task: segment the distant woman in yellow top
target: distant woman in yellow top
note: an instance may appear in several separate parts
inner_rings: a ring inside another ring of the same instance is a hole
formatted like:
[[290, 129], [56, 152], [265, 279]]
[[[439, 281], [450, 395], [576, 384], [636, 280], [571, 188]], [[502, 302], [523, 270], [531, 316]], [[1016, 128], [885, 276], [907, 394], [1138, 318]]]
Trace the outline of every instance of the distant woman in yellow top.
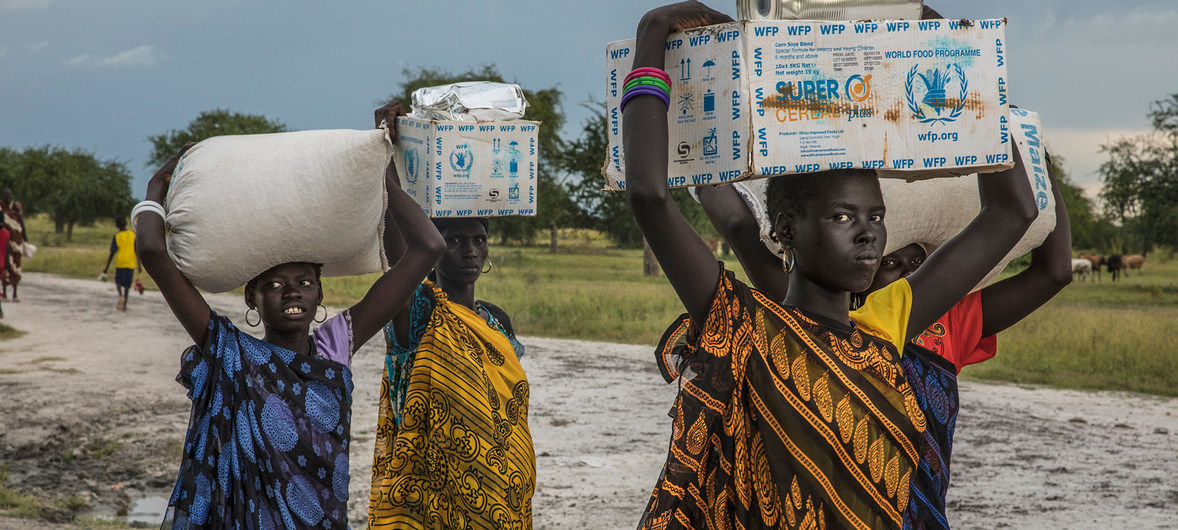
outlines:
[[135, 269], [141, 270], [135, 252], [135, 233], [126, 227], [126, 219], [119, 217], [114, 221], [119, 232], [113, 237], [107, 262], [102, 274], [104, 278], [109, 268], [112, 260], [116, 263], [115, 282], [119, 298], [117, 305], [118, 310], [125, 312], [134, 275]]

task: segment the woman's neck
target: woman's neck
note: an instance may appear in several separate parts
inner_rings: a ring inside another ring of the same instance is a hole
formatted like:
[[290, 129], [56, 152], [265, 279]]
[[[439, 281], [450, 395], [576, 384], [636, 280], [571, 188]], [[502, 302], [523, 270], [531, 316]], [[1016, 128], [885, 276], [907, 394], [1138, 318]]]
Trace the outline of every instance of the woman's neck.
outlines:
[[796, 272], [791, 275], [788, 292], [784, 301], [785, 305], [793, 306], [813, 314], [819, 315], [837, 322], [848, 322], [850, 293], [843, 291], [834, 291], [821, 286], [810, 281]]
[[465, 306], [471, 310], [475, 310], [475, 306], [474, 283], [466, 284], [457, 284], [445, 281], [439, 274], [437, 284], [447, 296], [450, 301]]
[[309, 330], [304, 330], [294, 333], [285, 333], [276, 331], [266, 328], [265, 334], [263, 340], [267, 343], [293, 351], [299, 354], [308, 355], [312, 354], [309, 338]]

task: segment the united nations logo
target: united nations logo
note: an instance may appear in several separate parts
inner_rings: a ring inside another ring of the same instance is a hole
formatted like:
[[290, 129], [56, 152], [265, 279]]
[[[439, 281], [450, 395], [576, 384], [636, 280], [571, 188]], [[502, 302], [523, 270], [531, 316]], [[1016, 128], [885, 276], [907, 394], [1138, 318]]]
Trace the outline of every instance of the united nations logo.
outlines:
[[407, 183], [416, 183], [418, 179], [420, 166], [419, 159], [419, 154], [416, 148], [411, 148], [405, 152], [406, 176]]
[[[905, 86], [908, 106], [914, 118], [923, 123], [951, 123], [959, 118], [965, 106], [968, 95], [968, 82], [960, 65], [954, 64], [943, 69], [930, 69], [923, 73], [918, 72], [919, 65], [914, 65], [908, 74]], [[956, 76], [959, 92], [955, 100], [949, 98], [945, 89]], [[923, 86], [919, 87], [914, 84], [916, 77], [920, 78]], [[923, 92], [923, 97], [917, 99], [917, 92]], [[931, 115], [926, 109], [936, 113]]]
[[456, 147], [451, 153], [449, 158], [452, 169], [456, 172], [468, 176], [473, 162], [473, 155], [469, 148], [465, 143]]

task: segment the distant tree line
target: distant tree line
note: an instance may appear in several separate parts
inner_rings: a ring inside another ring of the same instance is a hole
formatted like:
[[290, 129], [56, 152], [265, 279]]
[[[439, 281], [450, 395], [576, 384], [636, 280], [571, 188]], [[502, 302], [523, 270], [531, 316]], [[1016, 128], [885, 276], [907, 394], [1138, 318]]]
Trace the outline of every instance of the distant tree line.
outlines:
[[0, 146], [0, 185], [13, 188], [17, 200], [21, 202], [25, 215], [47, 213], [54, 222], [56, 232], [65, 234], [67, 240], [71, 239], [74, 227], [78, 225], [89, 225], [100, 219], [107, 219], [128, 213], [133, 204], [130, 187], [131, 176], [125, 163], [115, 160], [102, 160], [93, 153], [78, 149], [69, 150], [58, 147], [40, 146], [19, 151]]
[[1108, 157], [1100, 169], [1105, 186], [1101, 196], [1104, 212], [1110, 218], [1120, 223], [1124, 229], [1121, 251], [1147, 253], [1157, 245], [1178, 246], [1178, 92], [1166, 98], [1152, 103], [1148, 114], [1154, 130], [1147, 134], [1119, 139], [1101, 147]]
[[[1119, 140], [1103, 147], [1110, 159], [1100, 167], [1105, 185], [1100, 197], [1104, 209], [1099, 209], [1068, 176], [1061, 157], [1051, 159], [1071, 218], [1074, 248], [1117, 252], [1147, 252], [1157, 245], [1178, 246], [1178, 93], [1151, 105], [1150, 114], [1155, 131], [1151, 134]], [[592, 112], [576, 138], [560, 137], [566, 119], [563, 108], [563, 93], [556, 87], [539, 89], [523, 87], [529, 103], [526, 119], [540, 121], [537, 216], [493, 218], [492, 233], [504, 242], [531, 244], [543, 233], [547, 244], [555, 251], [560, 229], [579, 228], [599, 231], [620, 247], [641, 248], [642, 240], [623, 193], [602, 192], [606, 182], [600, 171], [607, 153], [605, 104], [593, 100], [582, 104]], [[0, 184], [14, 187], [28, 214], [47, 213], [68, 240], [74, 226], [127, 214], [134, 202], [130, 188], [132, 178], [124, 162], [101, 159], [89, 152], [45, 146], [18, 151], [0, 146]], [[201, 113], [185, 127], [150, 136], [149, 168], [161, 164], [187, 142], [197, 142], [216, 135], [287, 132], [284, 123], [262, 116], [217, 109]], [[399, 92], [390, 96], [409, 104], [412, 92], [418, 88], [471, 80], [505, 81], [494, 65], [456, 73], [435, 69], [406, 70]], [[683, 189], [672, 192], [687, 218], [706, 239], [718, 237], [702, 210]]]

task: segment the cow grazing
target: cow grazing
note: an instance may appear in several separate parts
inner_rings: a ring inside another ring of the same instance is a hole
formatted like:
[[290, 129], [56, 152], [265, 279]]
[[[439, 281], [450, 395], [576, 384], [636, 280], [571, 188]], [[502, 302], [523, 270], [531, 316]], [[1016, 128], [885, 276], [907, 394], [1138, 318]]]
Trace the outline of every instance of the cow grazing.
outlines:
[[1074, 277], [1078, 274], [1082, 280], [1086, 280], [1092, 273], [1092, 265], [1090, 261], [1086, 259], [1072, 259], [1072, 272]]
[[1086, 259], [1090, 262], [1095, 281], [1099, 281], [1101, 277], [1101, 266], [1105, 265], [1105, 260], [1101, 256], [1085, 252], [1079, 254], [1079, 259]]
[[1107, 269], [1111, 276], [1113, 281], [1116, 281], [1124, 267], [1123, 258], [1121, 255], [1114, 254], [1107, 257], [1105, 261]]
[[1145, 257], [1141, 255], [1131, 255], [1123, 257], [1123, 264], [1126, 271], [1134, 270], [1138, 270], [1140, 275], [1144, 275], [1143, 269]]

